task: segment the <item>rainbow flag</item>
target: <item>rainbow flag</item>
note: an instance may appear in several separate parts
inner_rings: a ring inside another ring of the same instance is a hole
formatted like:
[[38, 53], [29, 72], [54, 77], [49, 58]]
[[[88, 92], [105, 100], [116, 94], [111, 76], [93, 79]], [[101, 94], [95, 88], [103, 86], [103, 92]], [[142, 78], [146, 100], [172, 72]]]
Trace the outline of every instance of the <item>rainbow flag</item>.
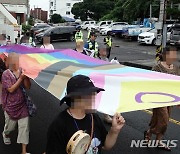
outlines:
[[68, 80], [73, 76], [80, 74], [88, 76], [93, 80], [95, 85], [105, 89], [105, 92], [98, 93], [96, 100], [96, 107], [98, 111], [112, 115], [116, 112], [127, 112], [148, 109], [166, 106], [172, 106], [180, 104], [180, 77], [172, 75], [141, 69], [137, 68], [129, 67], [117, 64], [111, 64], [107, 62], [92, 58], [82, 54], [70, 49], [60, 50], [50, 50], [35, 48], [31, 48], [23, 46], [17, 45], [13, 45], [11, 46], [6, 46], [0, 47], [0, 53], [4, 53], [15, 52], [20, 54], [20, 66], [25, 70], [25, 74], [29, 77], [33, 79], [36, 83], [56, 97], [60, 100], [65, 94], [65, 88]]

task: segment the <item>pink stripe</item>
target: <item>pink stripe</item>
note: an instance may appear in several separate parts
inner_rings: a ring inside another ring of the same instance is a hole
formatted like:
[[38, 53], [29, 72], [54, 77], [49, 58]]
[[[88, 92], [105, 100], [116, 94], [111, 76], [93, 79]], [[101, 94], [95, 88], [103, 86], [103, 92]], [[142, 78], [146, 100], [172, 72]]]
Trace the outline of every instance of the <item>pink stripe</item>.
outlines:
[[[94, 83], [95, 86], [100, 88], [104, 88], [105, 82], [105, 76], [101, 74], [97, 74], [99, 75], [93, 73], [91, 74], [89, 75], [91, 76], [89, 76]], [[101, 92], [97, 95], [96, 99], [95, 108], [97, 109], [99, 106], [101, 101], [102, 95], [103, 92]]]

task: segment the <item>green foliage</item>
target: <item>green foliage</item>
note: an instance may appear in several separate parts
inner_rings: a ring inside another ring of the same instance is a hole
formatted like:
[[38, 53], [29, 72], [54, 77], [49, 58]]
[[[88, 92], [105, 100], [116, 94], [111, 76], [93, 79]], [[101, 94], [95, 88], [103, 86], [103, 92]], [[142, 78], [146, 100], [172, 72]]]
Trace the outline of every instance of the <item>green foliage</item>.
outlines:
[[88, 17], [98, 21], [101, 18], [106, 14], [110, 13], [110, 11], [114, 8], [115, 0], [85, 0], [82, 2], [78, 3], [74, 4], [74, 5], [71, 11], [75, 16], [76, 19], [80, 17], [82, 21], [83, 20], [87, 20]]
[[[136, 20], [139, 19], [143, 20], [145, 18], [149, 18], [150, 16], [150, 4], [152, 4], [152, 17], [156, 17], [157, 18], [159, 17], [160, 1], [161, 0], [84, 0], [84, 2], [78, 3], [75, 4], [71, 10], [73, 14], [74, 14], [76, 19], [80, 17], [82, 19], [80, 20], [85, 20], [89, 17], [95, 20], [105, 20], [122, 21], [126, 21], [131, 22]], [[176, 19], [180, 16], [179, 11], [177, 8], [169, 9], [171, 1], [174, 4], [180, 3], [179, 0], [170, 0], [168, 1], [167, 14], [169, 18], [170, 14], [175, 20]]]
[[31, 25], [27, 24], [29, 25], [23, 24], [22, 23], [22, 28], [23, 32], [25, 32], [30, 31], [31, 27]]
[[33, 17], [29, 16], [31, 17], [28, 19], [28, 24], [32, 26], [34, 25], [34, 21]]
[[63, 18], [62, 19], [61, 15], [57, 14], [53, 14], [51, 17], [50, 21], [52, 21], [50, 22], [55, 24], [58, 23], [64, 23], [65, 22]]

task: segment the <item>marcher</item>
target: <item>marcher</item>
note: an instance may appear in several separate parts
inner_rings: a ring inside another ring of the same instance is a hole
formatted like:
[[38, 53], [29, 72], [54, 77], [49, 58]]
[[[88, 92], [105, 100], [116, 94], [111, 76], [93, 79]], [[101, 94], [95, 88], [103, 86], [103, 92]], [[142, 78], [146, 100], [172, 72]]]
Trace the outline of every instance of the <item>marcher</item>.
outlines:
[[[99, 52], [99, 57], [98, 55], [99, 59], [109, 62], [109, 58], [108, 60], [107, 55], [106, 47], [102, 46], [101, 45]], [[104, 121], [108, 123], [112, 123], [112, 117], [110, 115], [106, 114], [104, 114]]]
[[[149, 141], [151, 138], [152, 134], [154, 134], [156, 135], [156, 139], [159, 145], [159, 146], [157, 147], [162, 148], [165, 150], [172, 150], [166, 145], [158, 142], [161, 140], [165, 133], [166, 132], [172, 107], [160, 107], [162, 108], [157, 108], [153, 109], [153, 115], [151, 121], [149, 125], [150, 126], [149, 130], [144, 132], [144, 139]], [[176, 61], [177, 55], [177, 49], [173, 47], [166, 47], [165, 50], [160, 57], [160, 61], [154, 66], [152, 70], [159, 72], [171, 74], [176, 75], [178, 75], [178, 70], [174, 63]]]
[[21, 45], [30, 46], [28, 47], [33, 47], [35, 43], [34, 44], [33, 39], [30, 35], [30, 32], [26, 32], [26, 34], [21, 38], [20, 43]]
[[75, 35], [75, 41], [77, 42], [79, 40], [83, 40], [83, 34], [81, 30], [81, 27], [79, 27], [78, 26], [77, 31]]
[[[47, 137], [47, 141], [46, 154], [65, 154], [75, 148], [75, 144], [69, 144], [71, 140], [73, 135], [80, 130], [85, 131], [88, 136], [88, 145], [84, 144], [85, 140], [81, 140], [76, 145], [80, 144], [83, 145], [83, 149], [87, 150], [87, 154], [92, 154], [92, 153], [96, 154], [101, 153], [101, 149], [109, 150], [113, 147], [116, 142], [119, 133], [124, 125], [125, 121], [123, 117], [120, 114], [116, 113], [113, 118], [112, 125], [111, 130], [110, 128], [109, 134], [106, 130], [100, 118], [95, 112], [95, 95], [101, 91], [105, 90], [100, 88], [95, 87], [93, 83], [89, 77], [81, 75], [78, 75], [73, 77], [68, 81], [67, 86], [67, 94], [60, 102], [61, 104], [65, 103], [70, 107], [65, 110], [59, 114], [59, 115], [53, 122], [50, 126], [48, 132]], [[78, 141], [78, 136], [73, 140]], [[85, 133], [81, 132], [80, 136]], [[67, 147], [67, 152], [65, 151]], [[71, 145], [71, 148], [68, 146]]]
[[110, 57], [112, 46], [112, 39], [109, 33], [108, 32], [107, 37], [104, 38], [104, 44], [106, 45], [107, 55], [108, 60]]
[[0, 34], [0, 46], [3, 46], [7, 44], [7, 41], [6, 34]]
[[97, 36], [95, 32], [91, 32], [90, 35], [90, 40], [87, 41], [84, 47], [85, 49], [92, 52], [93, 54], [94, 52], [93, 56], [94, 58], [98, 58], [99, 46], [97, 42], [96, 41]]
[[7, 58], [8, 64], [9, 69], [3, 72], [2, 77], [2, 107], [4, 112], [5, 118], [5, 124], [4, 129], [2, 133], [4, 144], [8, 145], [11, 144], [11, 140], [9, 136], [9, 135], [15, 128], [18, 123], [18, 132], [17, 143], [22, 144], [22, 154], [27, 154], [27, 153], [26, 149], [29, 142], [29, 116], [25, 100], [21, 86], [23, 86], [27, 89], [29, 89], [31, 84], [29, 78], [24, 75], [22, 71], [19, 67], [19, 56], [15, 53], [10, 53]]
[[102, 46], [101, 46], [99, 50], [98, 58], [102, 60], [107, 61], [109, 62], [109, 58], [108, 60], [107, 55], [106, 47]]
[[75, 51], [76, 51], [83, 54], [88, 55], [90, 54], [84, 50], [84, 44], [83, 40], [78, 40], [76, 43], [76, 47]]
[[52, 45], [50, 41], [50, 37], [49, 36], [45, 36], [44, 38], [43, 36], [43, 45], [39, 48], [41, 48], [47, 49], [54, 50], [54, 46]]

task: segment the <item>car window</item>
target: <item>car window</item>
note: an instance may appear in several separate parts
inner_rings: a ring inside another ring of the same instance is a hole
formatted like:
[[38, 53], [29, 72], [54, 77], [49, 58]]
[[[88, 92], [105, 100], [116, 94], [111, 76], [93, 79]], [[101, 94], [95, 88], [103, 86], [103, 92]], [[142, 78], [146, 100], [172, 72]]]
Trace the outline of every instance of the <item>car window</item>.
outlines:
[[55, 34], [59, 34], [60, 33], [60, 29], [58, 28], [56, 28], [52, 30], [51, 33]]
[[94, 22], [89, 22], [92, 24], [94, 24]]
[[99, 25], [101, 26], [106, 24], [106, 22], [103, 22]]
[[109, 24], [111, 24], [110, 20], [108, 23]]
[[180, 35], [180, 29], [175, 29], [174, 31], [173, 29], [173, 34], [176, 35]]

